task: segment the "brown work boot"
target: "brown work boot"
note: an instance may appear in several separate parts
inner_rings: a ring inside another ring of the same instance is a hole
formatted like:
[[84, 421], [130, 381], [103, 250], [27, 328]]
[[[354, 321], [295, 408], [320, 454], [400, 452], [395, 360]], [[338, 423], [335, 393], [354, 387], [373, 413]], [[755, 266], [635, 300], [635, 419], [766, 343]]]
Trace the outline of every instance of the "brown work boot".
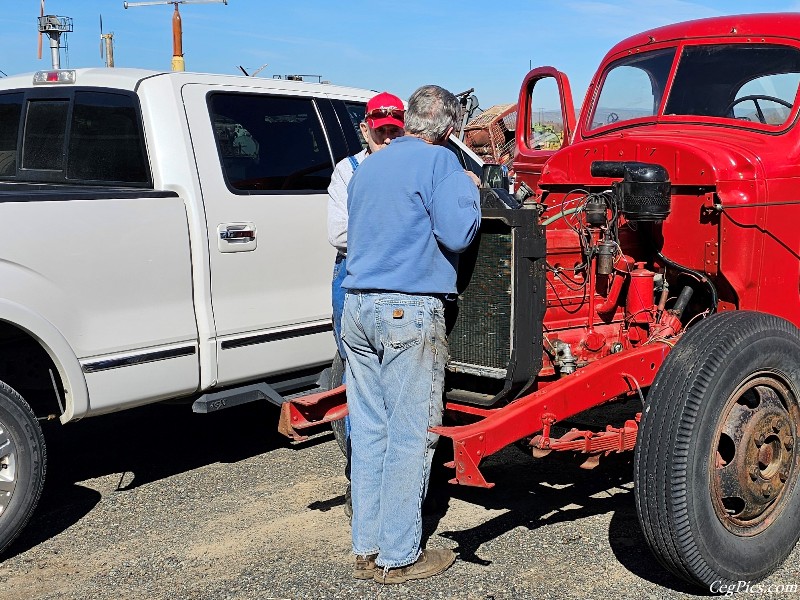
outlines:
[[374, 580], [379, 583], [388, 584], [402, 583], [410, 580], [423, 579], [442, 573], [454, 563], [456, 556], [451, 549], [425, 549], [415, 563], [403, 567], [386, 569], [377, 566], [374, 572]]
[[353, 572], [353, 577], [356, 579], [365, 580], [374, 578], [377, 568], [375, 564], [375, 561], [378, 555], [377, 554], [363, 555], [357, 555]]

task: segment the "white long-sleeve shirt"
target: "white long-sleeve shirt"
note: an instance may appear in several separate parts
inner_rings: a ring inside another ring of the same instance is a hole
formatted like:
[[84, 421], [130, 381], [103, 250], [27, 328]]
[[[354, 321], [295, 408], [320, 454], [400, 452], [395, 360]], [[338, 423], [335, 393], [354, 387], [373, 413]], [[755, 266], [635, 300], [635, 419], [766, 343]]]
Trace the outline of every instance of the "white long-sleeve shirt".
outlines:
[[[328, 215], [327, 219], [328, 239], [330, 244], [343, 254], [347, 252], [347, 225], [348, 221], [347, 202], [347, 188], [355, 170], [348, 156], [336, 164], [328, 189]], [[353, 156], [359, 164], [367, 157], [367, 150], [365, 149]]]

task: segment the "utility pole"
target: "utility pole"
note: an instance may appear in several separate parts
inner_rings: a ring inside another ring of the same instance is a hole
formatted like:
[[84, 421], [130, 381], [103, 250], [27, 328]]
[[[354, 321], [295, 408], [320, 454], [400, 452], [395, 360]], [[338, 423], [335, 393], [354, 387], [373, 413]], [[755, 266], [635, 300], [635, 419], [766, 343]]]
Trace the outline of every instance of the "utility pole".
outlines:
[[105, 60], [105, 65], [108, 69], [114, 67], [113, 44], [113, 32], [109, 33], [103, 33], [103, 26], [102, 15], [100, 15], [100, 58]]
[[182, 25], [178, 4], [194, 4], [221, 3], [227, 5], [227, 0], [162, 0], [164, 1], [124, 2], [124, 8], [140, 6], [161, 5], [173, 4], [174, 8], [172, 19], [173, 41], [173, 53], [171, 67], [173, 71], [185, 71], [185, 64], [182, 47]]

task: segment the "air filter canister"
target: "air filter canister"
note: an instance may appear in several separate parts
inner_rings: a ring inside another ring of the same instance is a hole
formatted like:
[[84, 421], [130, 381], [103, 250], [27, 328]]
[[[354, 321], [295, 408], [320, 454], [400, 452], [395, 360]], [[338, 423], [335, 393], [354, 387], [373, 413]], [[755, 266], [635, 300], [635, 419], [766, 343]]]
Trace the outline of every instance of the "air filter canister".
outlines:
[[622, 181], [613, 185], [614, 191], [621, 203], [621, 211], [628, 220], [635, 221], [662, 221], [669, 215], [671, 208], [671, 184], [666, 170], [663, 166], [649, 163], [633, 162], [596, 161], [591, 164], [591, 172], [592, 176], [611, 177], [622, 177]]

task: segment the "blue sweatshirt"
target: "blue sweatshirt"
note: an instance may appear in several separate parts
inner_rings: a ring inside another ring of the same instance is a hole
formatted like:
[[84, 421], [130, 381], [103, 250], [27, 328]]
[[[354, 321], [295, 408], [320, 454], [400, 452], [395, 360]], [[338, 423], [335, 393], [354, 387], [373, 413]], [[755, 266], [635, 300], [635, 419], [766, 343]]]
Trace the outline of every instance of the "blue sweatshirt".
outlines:
[[388, 147], [367, 157], [359, 167], [348, 186], [348, 248], [347, 275], [342, 285], [349, 290], [379, 290], [427, 294], [456, 293], [456, 273], [459, 253], [464, 251], [475, 237], [480, 225], [479, 193], [474, 183], [464, 172], [455, 155], [445, 147], [429, 144], [413, 135], [394, 139]]

